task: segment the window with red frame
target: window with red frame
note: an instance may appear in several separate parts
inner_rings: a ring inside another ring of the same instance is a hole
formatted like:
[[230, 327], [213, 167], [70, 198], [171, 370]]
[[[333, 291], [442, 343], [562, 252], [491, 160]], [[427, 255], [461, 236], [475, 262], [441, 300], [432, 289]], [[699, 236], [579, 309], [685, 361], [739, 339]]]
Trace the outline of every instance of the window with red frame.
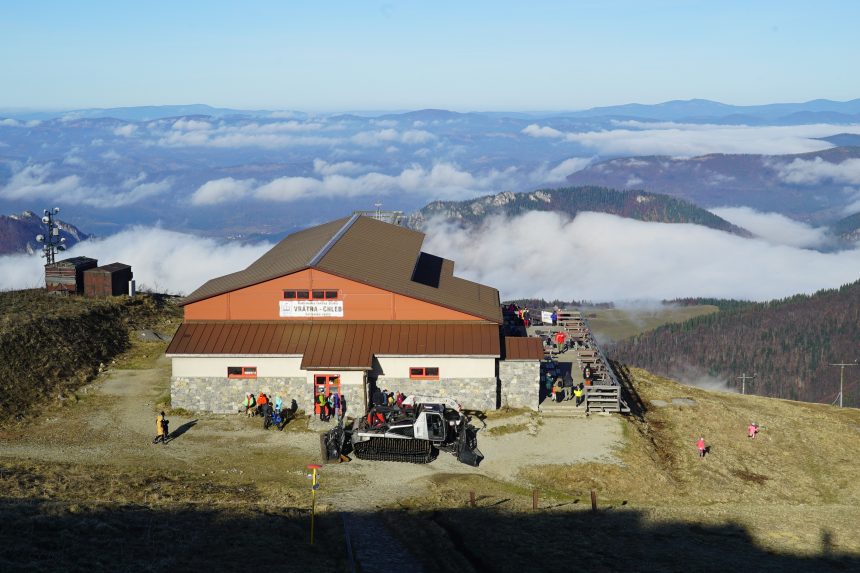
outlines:
[[286, 300], [334, 300], [339, 299], [339, 290], [323, 289], [317, 289], [313, 290], [283, 290], [283, 298]]
[[439, 380], [439, 367], [409, 367], [409, 375], [410, 379], [423, 380]]
[[227, 367], [227, 374], [228, 378], [257, 378], [257, 367]]

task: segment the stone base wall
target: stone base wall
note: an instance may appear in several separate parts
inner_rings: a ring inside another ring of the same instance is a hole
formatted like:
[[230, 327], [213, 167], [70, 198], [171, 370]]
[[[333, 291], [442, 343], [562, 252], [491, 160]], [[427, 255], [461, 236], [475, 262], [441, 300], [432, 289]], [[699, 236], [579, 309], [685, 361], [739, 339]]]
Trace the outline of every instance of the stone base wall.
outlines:
[[222, 377], [173, 377], [171, 385], [171, 404], [173, 408], [181, 408], [193, 411], [201, 411], [217, 413], [236, 413], [242, 409], [246, 392], [252, 392], [255, 396], [262, 392], [268, 395], [274, 401], [276, 396], [280, 396], [285, 407], [289, 407], [292, 399], [297, 401], [299, 408], [307, 412], [312, 412], [313, 390], [306, 377], [239, 379], [233, 379]]
[[436, 380], [414, 380], [406, 378], [391, 378], [383, 376], [379, 376], [376, 383], [379, 389], [386, 389], [392, 392], [401, 392], [408, 395], [422, 395], [454, 398], [463, 408], [485, 411], [495, 410], [497, 406], [497, 378], [471, 378]]
[[501, 402], [503, 407], [519, 408], [523, 407], [537, 410], [539, 405], [540, 363], [536, 361], [499, 361], [499, 378], [501, 382]]
[[[365, 403], [365, 395], [363, 384], [347, 384], [341, 383], [341, 390], [344, 400], [346, 416], [358, 417], [362, 416], [366, 412]], [[305, 410], [310, 413], [313, 410]]]

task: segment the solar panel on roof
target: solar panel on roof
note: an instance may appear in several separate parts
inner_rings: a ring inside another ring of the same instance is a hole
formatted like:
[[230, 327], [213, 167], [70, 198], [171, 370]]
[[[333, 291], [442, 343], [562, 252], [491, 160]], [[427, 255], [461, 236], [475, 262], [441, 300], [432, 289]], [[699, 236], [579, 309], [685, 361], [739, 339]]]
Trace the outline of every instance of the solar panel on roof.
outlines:
[[443, 258], [423, 252], [421, 252], [417, 260], [412, 276], [411, 281], [435, 288], [439, 288], [442, 267], [444, 260]]

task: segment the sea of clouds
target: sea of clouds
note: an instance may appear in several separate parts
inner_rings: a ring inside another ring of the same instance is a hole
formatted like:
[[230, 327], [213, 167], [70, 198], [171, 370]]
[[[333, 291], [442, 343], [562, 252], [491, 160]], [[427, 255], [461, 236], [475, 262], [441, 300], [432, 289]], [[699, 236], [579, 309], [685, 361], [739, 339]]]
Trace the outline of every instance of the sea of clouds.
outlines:
[[[139, 168], [109, 184], [88, 180], [84, 169], [93, 157], [80, 147], [68, 149], [62, 161], [23, 161], [9, 163], [9, 175], [0, 190], [0, 199], [36, 202], [62, 196], [63, 202], [101, 208], [133, 206], [155, 198], [176, 197], [178, 208], [211, 205], [230, 205], [251, 201], [279, 204], [310, 198], [374, 197], [407, 195], [425, 200], [467, 198], [508, 189], [532, 189], [543, 184], [562, 184], [565, 177], [606, 155], [669, 155], [688, 158], [706, 153], [795, 153], [822, 150], [833, 146], [819, 138], [838, 133], [860, 133], [857, 125], [726, 126], [653, 122], [616, 122], [611, 129], [571, 133], [536, 123], [499, 138], [515, 138], [524, 145], [549, 142], [559, 160], [520, 165], [491, 166], [454, 160], [466, 148], [452, 144], [434, 122], [372, 121], [358, 131], [330, 118], [236, 123], [185, 118], [115, 126], [90, 144], [102, 161], [122, 161], [123, 144], [204, 153], [204, 149], [276, 149], [288, 151], [315, 145], [311, 173], [273, 177], [212, 177], [188, 189], [179, 189], [174, 175], [158, 175]], [[504, 298], [534, 297], [612, 301], [704, 296], [763, 300], [837, 286], [858, 279], [860, 247], [839, 250], [827, 231], [772, 213], [761, 213], [747, 207], [732, 206], [713, 210], [716, 214], [751, 231], [756, 238], [748, 239], [694, 225], [648, 223], [597, 213], [582, 213], [574, 219], [554, 213], [536, 212], [512, 218], [497, 217], [472, 230], [435, 221], [429, 226], [425, 250], [456, 261], [458, 275], [498, 287]], [[272, 245], [221, 242], [154, 227], [135, 227], [119, 234], [82, 243], [67, 253], [98, 258], [101, 264], [117, 261], [131, 264], [140, 284], [158, 290], [187, 294], [209, 279], [244, 268]], [[811, 188], [826, 181], [844, 185], [847, 215], [860, 209], [860, 159], [834, 163], [818, 158], [788, 160], [773, 156], [774, 176], [789, 184]], [[32, 256], [0, 256], [0, 289], [33, 287], [42, 284], [42, 261]], [[35, 125], [5, 119], [1, 126], [19, 132]], [[356, 149], [377, 151], [361, 160], [350, 154]], [[574, 155], [572, 145], [588, 150], [587, 157]], [[381, 170], [382, 157], [399, 157]], [[101, 164], [96, 172], [111, 172]]]
[[[440, 221], [430, 221], [423, 250], [456, 261], [456, 275], [499, 288], [503, 298], [540, 297], [547, 299], [608, 301], [673, 299], [683, 297], [711, 297], [767, 300], [839, 286], [860, 279], [860, 247], [825, 253], [811, 248], [824, 240], [817, 230], [780, 216], [738, 209], [719, 211], [735, 223], [744, 224], [761, 238], [748, 239], [697, 225], [650, 223], [599, 213], [582, 213], [573, 219], [553, 212], [532, 212], [512, 218], [494, 217], [475, 229], [466, 229]], [[213, 240], [158, 228], [137, 227], [102, 239], [81, 242], [65, 254], [69, 256], [90, 256], [105, 264], [118, 261], [131, 265], [139, 285], [160, 291], [186, 295], [210, 279], [242, 269], [272, 247], [271, 243], [240, 244]], [[43, 280], [43, 259], [22, 255], [0, 257], [0, 289], [40, 287]], [[799, 238], [797, 230], [805, 231], [805, 239]]]

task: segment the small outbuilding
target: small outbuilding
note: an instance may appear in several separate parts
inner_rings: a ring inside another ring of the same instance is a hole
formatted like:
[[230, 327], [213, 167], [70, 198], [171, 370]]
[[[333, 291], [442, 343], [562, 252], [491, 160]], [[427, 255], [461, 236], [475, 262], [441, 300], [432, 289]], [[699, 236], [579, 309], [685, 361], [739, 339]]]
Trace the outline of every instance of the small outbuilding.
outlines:
[[84, 290], [84, 272], [98, 266], [98, 260], [82, 256], [66, 259], [45, 265], [45, 282], [47, 291], [68, 294], [83, 294]]
[[84, 293], [86, 296], [97, 297], [116, 296], [128, 294], [129, 290], [129, 284], [132, 280], [133, 276], [131, 266], [117, 262], [106, 265], [89, 269], [84, 272]]

